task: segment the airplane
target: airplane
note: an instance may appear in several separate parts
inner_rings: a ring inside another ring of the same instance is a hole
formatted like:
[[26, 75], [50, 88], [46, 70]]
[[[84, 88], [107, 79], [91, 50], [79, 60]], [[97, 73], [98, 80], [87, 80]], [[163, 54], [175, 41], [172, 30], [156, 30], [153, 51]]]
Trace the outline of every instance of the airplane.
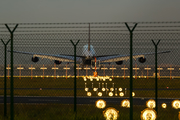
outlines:
[[[91, 44], [90, 46], [90, 38], [87, 44], [83, 46], [82, 55], [77, 55], [76, 58], [77, 64], [79, 64], [83, 67], [81, 68], [84, 69], [84, 66], [87, 65], [92, 67], [92, 64], [94, 64], [95, 58], [99, 63], [98, 62], [100, 70], [101, 68], [100, 64], [109, 64], [114, 62], [118, 65], [122, 65], [123, 63], [123, 61], [128, 61], [126, 60], [130, 59], [130, 55], [121, 55], [117, 54], [113, 55], [96, 55], [95, 52], [94, 48]], [[52, 54], [36, 53], [27, 52], [17, 51], [12, 51], [15, 53], [25, 54], [32, 55], [32, 62], [36, 62], [35, 63], [39, 61], [39, 58], [46, 59], [54, 60], [54, 63], [58, 65], [62, 63], [63, 62], [67, 63], [71, 63], [74, 62], [74, 55], [67, 55], [63, 54], [57, 55]], [[133, 54], [133, 59], [139, 59], [137, 60], [141, 63], [145, 63], [146, 62], [146, 58], [145, 55], [154, 55], [155, 53], [151, 52], [153, 53], [145, 53]], [[159, 52], [156, 53], [160, 54], [164, 53], [168, 53], [171, 51], [163, 51]]]

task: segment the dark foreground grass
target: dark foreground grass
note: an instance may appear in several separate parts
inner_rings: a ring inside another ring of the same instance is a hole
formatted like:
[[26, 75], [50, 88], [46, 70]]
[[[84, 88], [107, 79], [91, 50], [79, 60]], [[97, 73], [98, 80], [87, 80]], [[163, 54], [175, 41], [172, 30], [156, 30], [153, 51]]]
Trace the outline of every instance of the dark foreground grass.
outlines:
[[[15, 104], [14, 107], [15, 114], [14, 115], [14, 119], [17, 120], [105, 120], [103, 113], [104, 110], [109, 107], [113, 107], [119, 111], [119, 115], [118, 120], [129, 120], [129, 108], [123, 108], [118, 105], [107, 105], [105, 109], [99, 109], [94, 106], [96, 105], [77, 105], [77, 113], [75, 116], [73, 106], [73, 105], [50, 104], [49, 104]], [[177, 120], [178, 118], [178, 110], [176, 110], [168, 106], [167, 109], [164, 109], [159, 106], [159, 109], [158, 116], [157, 120]], [[134, 120], [140, 120], [140, 117], [141, 111], [145, 109], [147, 107], [143, 106], [134, 106], [133, 110], [133, 116]], [[9, 107], [10, 107], [8, 103], [8, 114], [7, 118], [4, 118], [3, 113], [3, 106], [4, 105], [0, 104], [0, 120], [9, 120], [10, 118]]]

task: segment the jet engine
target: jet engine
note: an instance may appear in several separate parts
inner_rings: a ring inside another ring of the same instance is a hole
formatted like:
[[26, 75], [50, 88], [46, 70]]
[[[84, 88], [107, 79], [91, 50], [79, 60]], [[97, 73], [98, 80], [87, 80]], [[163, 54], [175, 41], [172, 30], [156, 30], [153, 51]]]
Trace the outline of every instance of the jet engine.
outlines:
[[54, 63], [58, 65], [62, 63], [62, 61], [55, 60]]
[[122, 65], [123, 63], [123, 61], [117, 61], [116, 64], [118, 65]]
[[32, 61], [34, 62], [38, 62], [39, 60], [39, 58], [37, 57], [32, 57]]
[[141, 63], [144, 63], [146, 60], [146, 58], [141, 57], [137, 60]]

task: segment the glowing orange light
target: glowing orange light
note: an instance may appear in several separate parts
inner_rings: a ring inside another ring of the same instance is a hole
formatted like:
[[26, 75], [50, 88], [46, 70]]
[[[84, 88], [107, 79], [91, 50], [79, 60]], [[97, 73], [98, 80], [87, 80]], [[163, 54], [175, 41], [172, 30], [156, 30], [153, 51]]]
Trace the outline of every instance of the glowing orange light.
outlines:
[[149, 108], [155, 108], [156, 107], [155, 100], [151, 99], [146, 102], [146, 106]]
[[172, 102], [172, 107], [175, 109], [179, 109], [180, 107], [180, 100], [175, 100], [173, 101]]
[[127, 99], [123, 99], [125, 100], [121, 101], [121, 106], [123, 107], [130, 108], [130, 101]]
[[114, 108], [110, 108], [112, 107], [108, 108], [104, 111], [103, 112], [104, 116], [106, 119], [107, 120], [117, 120], [119, 111], [118, 111]]
[[141, 113], [141, 120], [156, 120], [157, 116], [157, 114], [155, 110], [151, 108], [148, 108], [144, 109]]
[[101, 99], [100, 99], [96, 101], [96, 107], [100, 109], [102, 109], [106, 107], [106, 101], [105, 101]]

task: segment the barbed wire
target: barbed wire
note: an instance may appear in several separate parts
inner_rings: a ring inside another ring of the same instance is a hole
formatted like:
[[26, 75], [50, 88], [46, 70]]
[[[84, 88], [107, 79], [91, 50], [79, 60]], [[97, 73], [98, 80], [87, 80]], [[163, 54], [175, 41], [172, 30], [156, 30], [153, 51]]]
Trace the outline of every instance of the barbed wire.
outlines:
[[[66, 28], [89, 28], [88, 26], [72, 26], [64, 27], [66, 26], [59, 27], [53, 26], [55, 27], [18, 27], [18, 29], [51, 29]], [[180, 26], [137, 26], [137, 28], [158, 28], [163, 27], [164, 28], [166, 27], [169, 28], [167, 27], [174, 28], [180, 27]], [[126, 26], [91, 26], [90, 28], [127, 28]], [[0, 29], [8, 29], [5, 27], [0, 27]], [[134, 26], [129, 26], [132, 27]], [[9, 27], [12, 28], [14, 27]]]
[[89, 22], [75, 23], [0, 23], [0, 25], [6, 25], [4, 24], [13, 25], [17, 25], [15, 24], [24, 25], [60, 25], [67, 24], [65, 25], [80, 24], [126, 24], [124, 23], [133, 24], [137, 23], [140, 24], [165, 24], [170, 23], [168, 24], [175, 23], [180, 23], [180, 21], [161, 21], [157, 22]]
[[[23, 33], [28, 32], [43, 32], [41, 33], [48, 32], [90, 32], [87, 30], [28, 30], [30, 31], [26, 30], [22, 30], [24, 31], [18, 30], [16, 30], [15, 33], [19, 32]], [[144, 31], [142, 32], [149, 31], [180, 31], [180, 29], [160, 29], [158, 30], [136, 30], [133, 32], [137, 32], [142, 31], [140, 32]], [[91, 30], [91, 32], [126, 32], [129, 30]], [[4, 32], [6, 33], [10, 31], [0, 31], [1, 32], [5, 33]]]

